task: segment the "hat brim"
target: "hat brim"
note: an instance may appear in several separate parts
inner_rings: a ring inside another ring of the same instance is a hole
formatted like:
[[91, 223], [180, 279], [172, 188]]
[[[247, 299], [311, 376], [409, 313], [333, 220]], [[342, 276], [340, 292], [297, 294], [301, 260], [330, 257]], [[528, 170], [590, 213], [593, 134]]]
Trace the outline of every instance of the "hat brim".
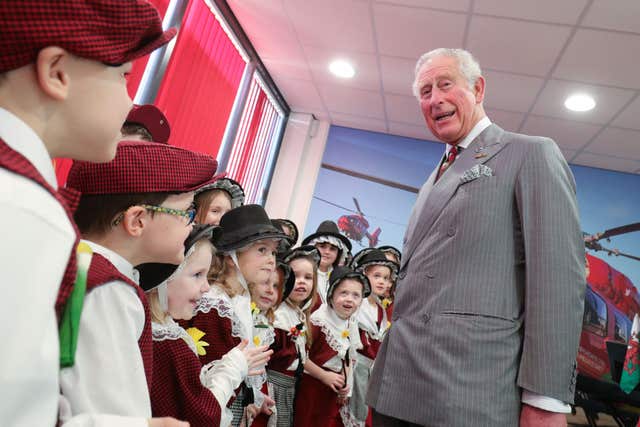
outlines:
[[323, 236], [330, 236], [335, 237], [342, 241], [346, 246], [348, 251], [351, 251], [352, 247], [351, 243], [347, 237], [343, 235], [338, 233], [328, 232], [316, 232], [306, 237], [302, 242], [302, 246], [307, 245], [316, 238]]
[[223, 238], [214, 243], [217, 250], [223, 252], [227, 252], [245, 247], [254, 242], [261, 240], [286, 240], [286, 235], [278, 231], [265, 231], [253, 235], [247, 236], [237, 240], [233, 240], [231, 235], [228, 239], [225, 239], [224, 231], [222, 237]]
[[152, 52], [158, 48], [168, 43], [177, 33], [177, 28], [169, 28], [152, 41], [144, 45], [140, 48], [134, 51], [128, 52], [124, 55], [120, 64], [124, 64], [126, 63], [142, 57]]

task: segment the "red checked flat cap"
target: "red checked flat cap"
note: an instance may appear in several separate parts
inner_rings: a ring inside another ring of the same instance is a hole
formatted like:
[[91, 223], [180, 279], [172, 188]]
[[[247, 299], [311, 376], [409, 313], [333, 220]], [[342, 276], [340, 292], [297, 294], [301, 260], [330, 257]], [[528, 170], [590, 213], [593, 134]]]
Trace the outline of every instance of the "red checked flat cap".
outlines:
[[168, 143], [170, 132], [170, 126], [168, 121], [164, 114], [155, 106], [151, 104], [144, 105], [134, 105], [126, 118], [125, 123], [134, 123], [144, 127], [151, 135], [154, 142], [164, 143]]
[[63, 1], [41, 0], [0, 0], [0, 72], [12, 70], [34, 62], [39, 51], [48, 46], [59, 46], [78, 56], [108, 64], [122, 64], [146, 55], [169, 41], [177, 33], [174, 28], [163, 32], [161, 19], [156, 8], [145, 0], [67, 0]]
[[173, 146], [153, 142], [135, 141], [123, 141], [118, 144], [116, 156], [112, 161], [105, 163], [74, 161], [67, 180], [67, 187], [79, 191], [84, 195], [163, 192], [187, 192], [196, 190], [212, 181], [218, 162], [212, 157]]

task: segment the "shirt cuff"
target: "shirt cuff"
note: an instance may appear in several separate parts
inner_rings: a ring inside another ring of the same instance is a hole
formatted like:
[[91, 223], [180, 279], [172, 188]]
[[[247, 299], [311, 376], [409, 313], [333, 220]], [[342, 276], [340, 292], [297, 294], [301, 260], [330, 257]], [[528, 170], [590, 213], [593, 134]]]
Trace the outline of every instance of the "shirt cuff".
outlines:
[[545, 396], [540, 395], [523, 389], [522, 394], [521, 401], [526, 404], [549, 412], [562, 413], [571, 413], [571, 406], [557, 399]]

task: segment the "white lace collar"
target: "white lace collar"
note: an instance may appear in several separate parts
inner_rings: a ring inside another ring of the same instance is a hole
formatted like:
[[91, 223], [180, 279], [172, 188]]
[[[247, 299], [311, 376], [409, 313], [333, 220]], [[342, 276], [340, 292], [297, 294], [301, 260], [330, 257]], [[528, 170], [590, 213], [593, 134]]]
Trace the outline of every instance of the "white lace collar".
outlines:
[[[368, 298], [362, 301], [362, 303], [358, 311], [357, 316], [358, 324], [360, 328], [369, 333], [370, 336], [375, 339], [381, 341], [388, 328], [389, 323], [387, 317], [386, 310], [382, 309], [382, 304], [378, 297], [374, 296], [375, 300], [375, 304], [371, 304]], [[383, 314], [381, 324], [378, 326], [378, 312], [381, 308]]]
[[197, 312], [208, 313], [213, 309], [217, 310], [218, 316], [230, 319], [232, 328], [231, 335], [242, 339], [247, 339], [252, 346], [251, 334], [252, 321], [249, 296], [239, 295], [232, 299], [219, 284], [213, 284], [209, 290], [201, 298], [196, 309]]
[[274, 327], [283, 330], [290, 331], [292, 327], [295, 327], [299, 324], [305, 322], [306, 317], [303, 311], [299, 307], [295, 307], [291, 305], [286, 301], [281, 304], [275, 312]]
[[323, 304], [310, 316], [310, 320], [313, 325], [320, 327], [326, 338], [327, 342], [332, 349], [337, 352], [340, 358], [344, 358], [347, 349], [352, 348], [354, 351], [362, 348], [356, 319], [354, 314], [348, 319], [341, 319], [328, 304]]
[[194, 342], [190, 335], [179, 325], [171, 318], [168, 316], [164, 323], [160, 323], [152, 322], [152, 333], [153, 341], [159, 341], [183, 339], [189, 346], [192, 351], [197, 355], [197, 350]]

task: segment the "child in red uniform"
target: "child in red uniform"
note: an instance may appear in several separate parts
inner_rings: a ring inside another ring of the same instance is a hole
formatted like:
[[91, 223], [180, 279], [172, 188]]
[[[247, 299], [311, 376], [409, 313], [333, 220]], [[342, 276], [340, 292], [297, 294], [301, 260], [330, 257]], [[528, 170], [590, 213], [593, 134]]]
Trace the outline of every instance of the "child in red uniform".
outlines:
[[[253, 323], [248, 283], [261, 283], [267, 281], [276, 268], [275, 254], [279, 241], [286, 236], [277, 230], [272, 224], [263, 208], [258, 205], [246, 205], [231, 210], [224, 215], [220, 222], [223, 232], [214, 244], [222, 259], [223, 268], [208, 292], [202, 298], [198, 306], [196, 315], [189, 323], [206, 334], [210, 346], [207, 354], [201, 356], [201, 361], [206, 364], [219, 359], [244, 339], [249, 340], [249, 345], [253, 347]], [[234, 418], [232, 425], [238, 425], [244, 412], [244, 408], [249, 402], [242, 401], [246, 394], [241, 390], [239, 395], [232, 403]]]
[[[250, 283], [249, 288], [252, 300], [253, 330], [253, 340], [255, 345], [270, 345], [274, 351], [278, 351], [278, 344], [275, 340], [275, 332], [274, 328], [275, 312], [274, 308], [280, 304], [291, 293], [295, 279], [289, 266], [279, 261], [277, 268], [267, 283]], [[267, 372], [257, 375], [249, 375], [245, 381], [248, 387], [252, 388], [255, 402], [247, 407], [247, 420], [253, 427], [263, 427], [274, 424], [278, 413], [274, 413], [275, 406], [273, 386], [267, 383]]]
[[336, 267], [331, 274], [327, 297], [328, 303], [322, 305], [311, 316], [311, 332], [312, 342], [302, 378], [296, 398], [295, 425], [309, 427], [337, 427], [359, 425], [349, 409], [348, 401], [351, 391], [356, 352], [361, 346], [355, 315], [364, 297], [370, 295], [370, 287], [367, 277], [346, 267]]
[[151, 415], [149, 388], [153, 377], [151, 324], [146, 297], [138, 284], [138, 273], [134, 266], [150, 262], [180, 264], [184, 258], [184, 242], [190, 231], [195, 212], [191, 207], [194, 190], [209, 182], [216, 169], [216, 161], [211, 157], [168, 145], [136, 141], [119, 143], [116, 158], [108, 163], [74, 162], [68, 178], [68, 186], [83, 193], [75, 218], [82, 234], [94, 252], [88, 275], [87, 290], [80, 320], [75, 365], [62, 370], [60, 377], [62, 393], [69, 403], [72, 415], [104, 413], [139, 418], [144, 424]]
[[303, 240], [302, 245], [312, 245], [319, 249], [321, 257], [320, 264], [317, 273], [317, 290], [319, 297], [319, 302], [326, 303], [327, 290], [330, 276], [332, 270], [339, 265], [344, 264], [348, 253], [351, 249], [351, 243], [348, 238], [341, 234], [336, 223], [327, 219], [319, 225], [315, 233], [308, 236]]
[[207, 276], [213, 252], [212, 239], [214, 226], [195, 226], [185, 244], [185, 260], [170, 277], [158, 285], [166, 264], [150, 264], [140, 267], [141, 284], [148, 296], [152, 320], [152, 329], [154, 345], [154, 361], [153, 384], [151, 391], [151, 403], [154, 416], [172, 416], [190, 422], [191, 427], [228, 426], [232, 419], [224, 410], [235, 388], [242, 382], [249, 369], [262, 366], [268, 359], [267, 347], [248, 348], [245, 340], [221, 359], [203, 368], [198, 353], [206, 353], [206, 336], [196, 329], [185, 331], [174, 320], [190, 320], [199, 299], [209, 288]]
[[367, 427], [372, 425], [368, 407], [365, 402], [371, 367], [376, 357], [381, 344], [391, 324], [383, 303], [386, 294], [389, 290], [398, 270], [398, 266], [395, 262], [388, 260], [384, 253], [377, 249], [367, 248], [355, 255], [351, 266], [354, 270], [365, 274], [371, 285], [372, 291], [368, 298], [364, 300], [357, 315], [358, 324], [362, 346], [356, 353], [357, 362], [354, 372], [354, 384], [350, 404], [351, 411], [359, 422], [366, 422]]
[[[386, 310], [388, 319], [392, 319], [393, 305], [394, 297], [398, 279], [396, 275], [393, 279], [391, 287], [384, 297], [382, 301], [383, 306]], [[401, 255], [400, 251], [396, 248], [389, 245], [377, 247], [382, 251], [387, 259], [394, 262], [398, 265], [398, 270], [401, 263]]]
[[309, 320], [311, 309], [316, 303], [316, 272], [320, 259], [320, 254], [314, 246], [303, 246], [292, 250], [285, 255], [283, 259], [290, 267], [295, 281], [292, 290], [284, 299], [275, 312], [274, 329], [275, 334], [274, 353], [269, 362], [267, 371], [268, 379], [276, 405], [277, 427], [292, 427], [294, 419], [294, 403], [297, 384], [301, 377], [307, 357], [307, 345], [311, 342], [307, 338], [310, 329]]
[[[5, 243], [1, 252], [0, 267], [3, 277], [0, 310], [12, 323], [10, 333], [3, 334], [4, 351], [0, 368], [2, 404], [0, 408], [2, 425], [55, 426], [58, 410], [60, 352], [58, 336], [58, 324], [71, 291], [76, 274], [75, 251], [79, 237], [74, 227], [69, 206], [59, 195], [51, 158], [68, 157], [99, 162], [111, 160], [115, 154], [118, 132], [131, 105], [126, 89], [126, 76], [131, 68], [131, 62], [167, 42], [175, 33], [174, 29], [163, 33], [157, 10], [147, 2], [139, 0], [109, 0], [53, 2], [49, 0], [2, 0], [0, 5], [0, 151], [0, 235]], [[61, 286], [64, 276], [69, 286]], [[24, 402], [29, 402], [29, 410], [24, 410]]]

